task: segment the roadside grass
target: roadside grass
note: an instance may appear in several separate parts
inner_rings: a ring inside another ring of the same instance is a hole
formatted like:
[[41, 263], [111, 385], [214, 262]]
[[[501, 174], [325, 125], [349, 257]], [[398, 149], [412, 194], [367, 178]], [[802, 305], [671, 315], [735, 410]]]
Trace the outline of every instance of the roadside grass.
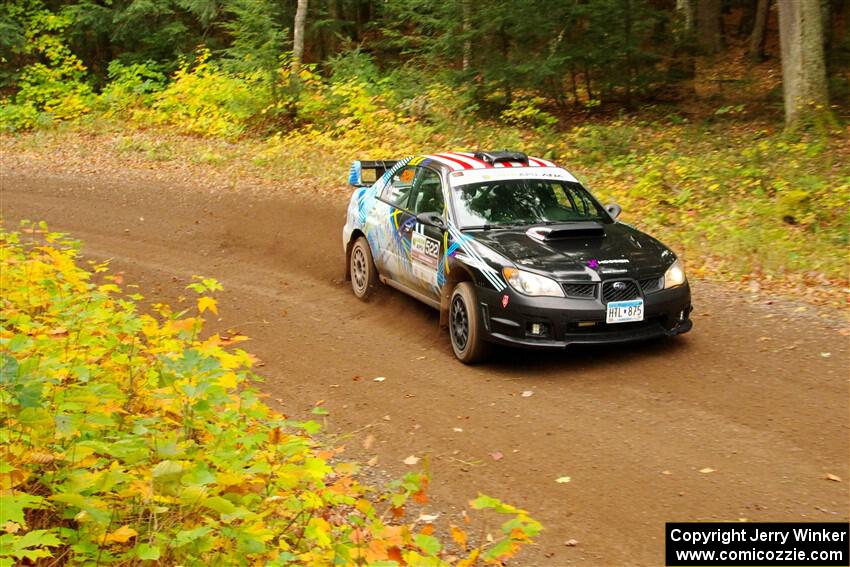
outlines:
[[119, 162], [154, 163], [177, 170], [190, 167], [235, 185], [253, 178], [284, 192], [294, 192], [344, 201], [349, 194], [343, 184], [352, 159], [392, 159], [415, 153], [482, 148], [514, 148], [554, 160], [569, 169], [603, 201], [617, 201], [624, 209], [622, 220], [654, 235], [674, 248], [684, 259], [691, 274], [716, 280], [746, 283], [750, 289], [766, 289], [808, 302], [846, 305], [848, 289], [847, 249], [850, 242], [850, 137], [847, 132], [785, 134], [776, 123], [729, 119], [693, 124], [663, 119], [655, 121], [623, 120], [581, 125], [561, 133], [548, 128], [528, 129], [481, 121], [474, 130], [459, 128], [447, 133], [423, 124], [381, 124], [383, 129], [353, 128], [340, 131], [306, 128], [264, 138], [245, 137], [239, 140], [184, 135], [176, 127], [163, 130], [90, 117], [84, 121], [30, 133], [3, 136], [0, 141], [6, 152], [29, 152], [46, 157], [57, 153], [68, 156], [70, 146], [79, 144], [77, 158], [104, 152]]
[[[431, 522], [408, 522], [409, 509], [427, 501], [428, 474], [412, 472], [380, 489], [364, 485], [360, 464], [345, 461], [341, 448], [327, 445], [315, 420], [297, 421], [269, 408], [252, 385], [259, 378], [252, 373], [253, 356], [236, 346], [247, 338], [235, 332], [210, 334], [203, 331], [205, 313], [218, 314], [214, 294], [222, 288], [214, 279], [196, 277], [186, 290], [192, 298], [177, 310], [155, 303], [150, 313], [140, 311], [141, 295], [108, 270], [108, 262], [79, 267], [78, 242], [26, 221], [19, 232], [0, 229], [0, 415], [0, 567], [24, 564], [303, 565], [457, 565], [502, 564], [536, 536], [542, 527], [524, 511], [482, 494], [468, 505], [504, 522], [489, 540], [476, 541], [463, 519], [443, 530], [451, 535], [438, 540]], [[316, 417], [328, 413], [317, 406]]]

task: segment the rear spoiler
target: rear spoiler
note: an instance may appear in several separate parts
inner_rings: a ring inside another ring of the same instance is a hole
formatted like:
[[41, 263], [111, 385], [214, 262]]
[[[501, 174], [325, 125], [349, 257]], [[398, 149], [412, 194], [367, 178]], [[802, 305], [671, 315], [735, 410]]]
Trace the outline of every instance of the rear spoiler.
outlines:
[[398, 163], [398, 160], [365, 161], [358, 160], [353, 162], [350, 170], [349, 179], [349, 184], [356, 187], [367, 187], [373, 185], [388, 170]]

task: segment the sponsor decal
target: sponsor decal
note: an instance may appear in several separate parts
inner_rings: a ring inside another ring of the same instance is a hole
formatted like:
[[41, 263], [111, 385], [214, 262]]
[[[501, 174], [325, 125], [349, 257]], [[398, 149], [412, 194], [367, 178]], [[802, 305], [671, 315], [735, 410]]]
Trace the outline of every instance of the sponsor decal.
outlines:
[[413, 261], [426, 266], [436, 271], [438, 266], [440, 250], [440, 244], [438, 240], [429, 237], [417, 232], [413, 232], [411, 239], [411, 257]]
[[587, 261], [587, 266], [592, 269], [598, 269], [599, 267], [599, 261], [595, 259], [591, 259]]
[[505, 294], [502, 298], [502, 302], [501, 303], [503, 308], [505, 308], [508, 306], [509, 300], [509, 295]]

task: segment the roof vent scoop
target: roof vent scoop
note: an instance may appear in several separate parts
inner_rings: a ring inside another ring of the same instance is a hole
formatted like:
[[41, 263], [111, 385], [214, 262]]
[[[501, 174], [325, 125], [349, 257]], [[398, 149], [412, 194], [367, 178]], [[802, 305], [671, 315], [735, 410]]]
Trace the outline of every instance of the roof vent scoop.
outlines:
[[505, 151], [479, 151], [474, 153], [474, 157], [487, 163], [495, 165], [496, 163], [507, 162], [518, 162], [528, 164], [529, 159], [526, 153], [520, 152], [504, 150]]

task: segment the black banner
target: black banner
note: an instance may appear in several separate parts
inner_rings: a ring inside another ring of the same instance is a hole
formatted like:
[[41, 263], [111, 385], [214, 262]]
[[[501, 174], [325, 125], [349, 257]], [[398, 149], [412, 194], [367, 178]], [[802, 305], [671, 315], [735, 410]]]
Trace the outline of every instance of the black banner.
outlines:
[[826, 522], [760, 523], [749, 522], [731, 523], [712, 522], [704, 523], [667, 523], [665, 538], [666, 565], [675, 566], [850, 566], [850, 524]]

